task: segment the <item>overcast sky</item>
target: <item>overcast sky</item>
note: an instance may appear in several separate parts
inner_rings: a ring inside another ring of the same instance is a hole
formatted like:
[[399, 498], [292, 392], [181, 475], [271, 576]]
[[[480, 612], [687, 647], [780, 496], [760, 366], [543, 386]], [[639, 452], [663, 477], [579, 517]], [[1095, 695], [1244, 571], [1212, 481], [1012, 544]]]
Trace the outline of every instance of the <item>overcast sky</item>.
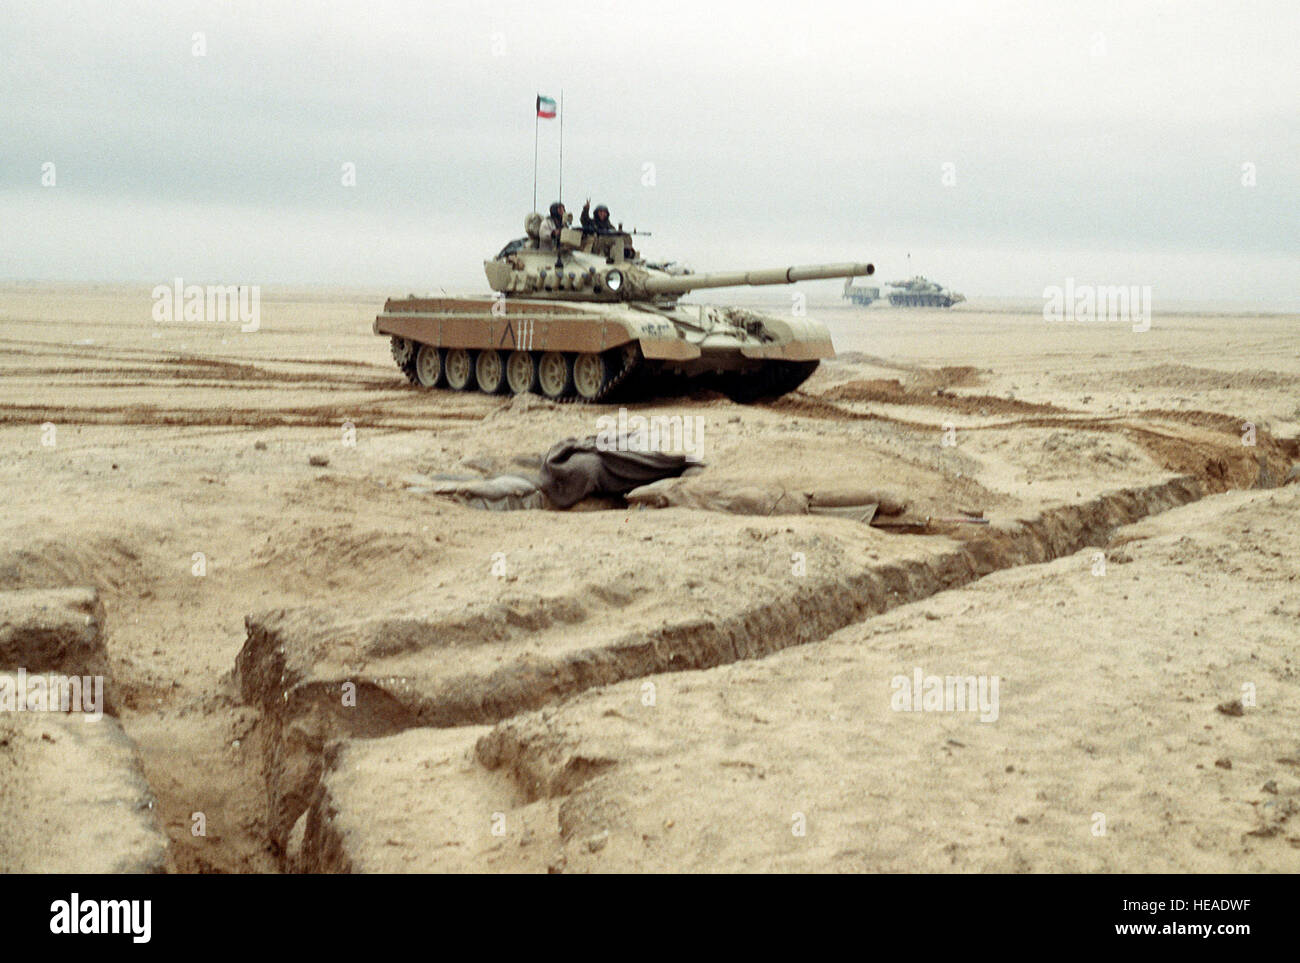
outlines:
[[[534, 95], [564, 96], [564, 199], [575, 212], [586, 195], [609, 204], [617, 221], [653, 232], [641, 251], [706, 270], [827, 260], [873, 260], [888, 281], [913, 268], [970, 295], [1038, 295], [1050, 283], [1151, 284], [1155, 301], [1254, 299], [1300, 308], [1300, 3], [1279, 2], [739, 3], [388, 2], [4, 2], [0, 20], [0, 278], [394, 285], [398, 292], [483, 287], [481, 261], [519, 234], [533, 198]], [[541, 120], [540, 207], [557, 194], [559, 120]], [[344, 164], [355, 165], [355, 186], [344, 185]]]

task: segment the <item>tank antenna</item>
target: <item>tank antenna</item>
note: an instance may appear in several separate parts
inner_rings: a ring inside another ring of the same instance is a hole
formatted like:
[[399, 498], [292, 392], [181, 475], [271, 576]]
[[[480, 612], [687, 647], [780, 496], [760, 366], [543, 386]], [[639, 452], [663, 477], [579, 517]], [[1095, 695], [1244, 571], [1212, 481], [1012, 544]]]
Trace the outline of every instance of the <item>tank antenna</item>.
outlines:
[[540, 95], [538, 93], [535, 108], [535, 131], [534, 154], [534, 181], [533, 204], [531, 211], [537, 211], [537, 183], [538, 161], [538, 147], [540, 112], [541, 113]]
[[559, 129], [559, 193], [558, 199], [562, 204], [563, 162], [563, 137], [564, 115], [564, 94], [562, 88], [560, 94], [559, 117], [560, 122]]

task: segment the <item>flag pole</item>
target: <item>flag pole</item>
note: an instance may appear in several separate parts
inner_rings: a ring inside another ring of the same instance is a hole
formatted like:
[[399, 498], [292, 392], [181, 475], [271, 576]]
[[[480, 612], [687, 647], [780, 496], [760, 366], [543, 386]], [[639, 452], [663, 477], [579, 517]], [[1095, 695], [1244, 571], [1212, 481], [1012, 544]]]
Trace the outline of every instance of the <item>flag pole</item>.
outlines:
[[559, 199], [562, 203], [563, 161], [563, 136], [564, 114], [563, 100], [564, 98], [563, 89], [561, 89], [560, 98], [560, 107], [559, 112], [560, 116], [559, 159]]
[[537, 183], [538, 161], [538, 142], [540, 110], [540, 94], [538, 94], [535, 103], [535, 133], [534, 156], [534, 187], [532, 211], [537, 212]]

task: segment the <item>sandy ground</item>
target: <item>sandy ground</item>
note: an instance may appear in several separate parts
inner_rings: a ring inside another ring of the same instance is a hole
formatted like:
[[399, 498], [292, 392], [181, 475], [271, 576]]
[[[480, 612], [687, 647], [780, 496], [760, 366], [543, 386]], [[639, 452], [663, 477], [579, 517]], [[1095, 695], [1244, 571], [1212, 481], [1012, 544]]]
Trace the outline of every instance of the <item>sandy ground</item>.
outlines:
[[[116, 703], [162, 814], [172, 871], [278, 871], [298, 863], [330, 869], [1244, 870], [1295, 868], [1294, 679], [1295, 487], [1239, 494], [1285, 481], [1300, 434], [1300, 320], [1294, 316], [1159, 313], [1143, 334], [1117, 324], [1046, 324], [1038, 308], [935, 311], [809, 305], [832, 329], [840, 356], [784, 401], [747, 407], [708, 395], [636, 406], [644, 412], [704, 418], [706, 477], [721, 485], [882, 487], [899, 493], [921, 517], [982, 510], [991, 523], [902, 536], [836, 518], [727, 516], [693, 510], [481, 513], [412, 489], [415, 475], [523, 469], [560, 437], [595, 433], [600, 408], [416, 391], [406, 385], [369, 326], [384, 292], [262, 292], [262, 329], [151, 323], [147, 288], [0, 286], [0, 477], [0, 588], [96, 585], [104, 602]], [[914, 669], [1006, 678], [999, 721], [983, 724], [961, 713], [892, 713], [888, 679]], [[379, 694], [341, 727], [320, 723], [321, 694], [351, 679]], [[289, 639], [283, 700], [270, 679], [274, 651], [235, 662], [260, 629]], [[1240, 695], [1240, 682], [1255, 682], [1259, 703], [1237, 718], [1214, 709]], [[1132, 558], [1093, 576], [1093, 546]], [[636, 716], [646, 681], [654, 683], [660, 711]], [[1107, 836], [1092, 835], [1093, 812], [1107, 813]], [[191, 835], [192, 813], [206, 814], [207, 836]], [[794, 812], [806, 815], [806, 835], [790, 832]]]
[[[328, 824], [313, 867], [367, 871], [502, 870], [753, 872], [757, 871], [990, 872], [1293, 872], [1300, 857], [1300, 686], [1296, 650], [1300, 487], [1221, 495], [1122, 529], [1104, 572], [1096, 575], [1092, 549], [1045, 564], [1009, 569], [776, 655], [698, 672], [654, 675], [586, 692], [555, 708], [522, 714], [490, 728], [422, 729], [342, 745], [325, 777]], [[997, 711], [906, 711], [895, 706], [893, 680], [918, 671], [926, 675], [999, 679]], [[1214, 601], [1204, 608], [1186, 604], [1197, 595]]]

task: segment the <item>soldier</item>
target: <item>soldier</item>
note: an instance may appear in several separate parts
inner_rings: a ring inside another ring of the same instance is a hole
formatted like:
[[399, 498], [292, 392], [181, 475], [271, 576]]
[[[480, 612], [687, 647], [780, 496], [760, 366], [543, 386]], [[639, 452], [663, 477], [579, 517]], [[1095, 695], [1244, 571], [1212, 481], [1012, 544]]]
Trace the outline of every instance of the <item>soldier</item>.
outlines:
[[559, 234], [566, 224], [566, 211], [564, 205], [557, 201], [549, 207], [549, 217], [543, 221], [539, 231], [539, 248], [543, 250], [554, 250], [558, 248]]
[[589, 213], [590, 207], [590, 199], [586, 200], [580, 216], [580, 222], [584, 231], [601, 234], [614, 232], [615, 230], [608, 207], [603, 204], [598, 205], [595, 209], [594, 216]]

